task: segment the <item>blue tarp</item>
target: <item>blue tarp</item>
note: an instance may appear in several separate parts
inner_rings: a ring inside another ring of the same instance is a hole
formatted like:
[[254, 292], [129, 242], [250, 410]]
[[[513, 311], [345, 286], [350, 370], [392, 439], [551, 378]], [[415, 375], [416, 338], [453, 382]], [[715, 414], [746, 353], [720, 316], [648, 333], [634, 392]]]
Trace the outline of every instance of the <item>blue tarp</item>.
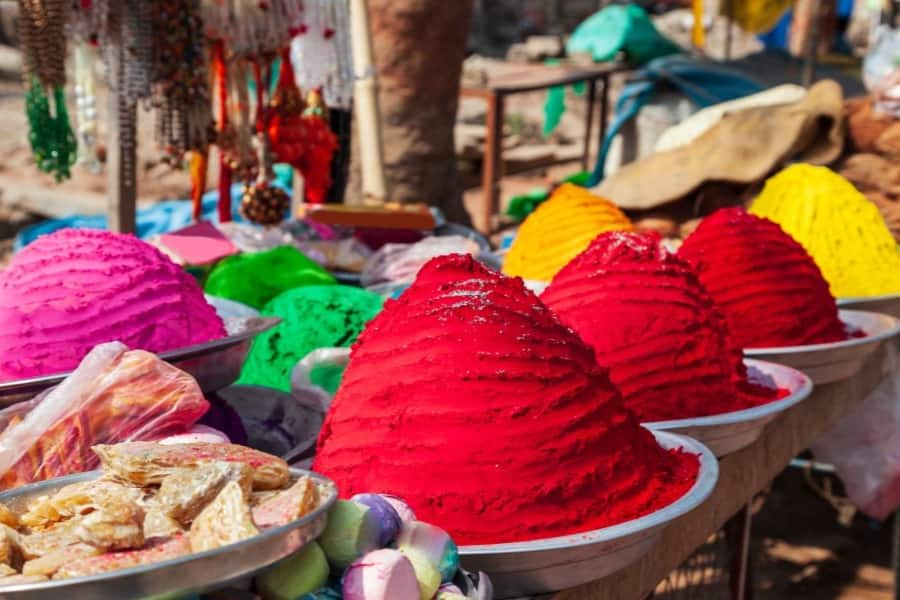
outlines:
[[[145, 239], [180, 229], [193, 223], [191, 202], [187, 200], [166, 200], [144, 207], [137, 211], [136, 233], [140, 238]], [[15, 238], [13, 250], [17, 252], [40, 236], [65, 228], [107, 229], [106, 215], [73, 215], [56, 219], [51, 219], [22, 229]], [[203, 197], [202, 207], [204, 219], [218, 223], [217, 207], [218, 191], [209, 191]], [[238, 211], [243, 189], [242, 184], [234, 184], [232, 188], [232, 214], [235, 221], [244, 221]], [[280, 179], [272, 183], [290, 193], [290, 184]]]
[[627, 122], [636, 117], [642, 107], [651, 100], [655, 92], [661, 89], [675, 89], [701, 108], [742, 97], [761, 91], [762, 86], [739, 71], [705, 60], [684, 56], [667, 56], [652, 61], [635, 75], [622, 91], [615, 107], [615, 115], [605, 138], [593, 172], [585, 185], [590, 188], [602, 181], [605, 175], [605, 162], [613, 140]]

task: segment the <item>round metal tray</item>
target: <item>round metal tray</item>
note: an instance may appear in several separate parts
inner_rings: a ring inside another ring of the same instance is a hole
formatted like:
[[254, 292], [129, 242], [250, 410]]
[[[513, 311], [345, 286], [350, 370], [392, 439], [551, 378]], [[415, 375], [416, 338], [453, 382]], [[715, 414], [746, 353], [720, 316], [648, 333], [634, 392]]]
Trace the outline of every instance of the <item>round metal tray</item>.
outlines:
[[645, 427], [689, 436], [703, 443], [718, 457], [722, 457], [748, 446], [758, 439], [765, 425], [774, 419], [782, 412], [805, 399], [810, 395], [813, 385], [809, 377], [795, 369], [777, 364], [745, 358], [745, 364], [772, 377], [779, 388], [789, 390], [789, 395], [784, 398], [753, 408], [716, 415], [687, 419], [642, 423]]
[[837, 299], [838, 308], [862, 310], [880, 313], [892, 316], [896, 318], [900, 318], [900, 294], [889, 294], [877, 296], [841, 298]]
[[839, 381], [850, 377], [859, 372], [866, 358], [876, 351], [881, 343], [896, 336], [900, 330], [900, 320], [889, 315], [872, 312], [842, 309], [839, 313], [840, 319], [851, 328], [862, 330], [865, 336], [832, 343], [774, 348], [750, 348], [744, 350], [744, 356], [785, 365], [802, 371], [807, 374], [816, 385]]
[[700, 469], [696, 483], [683, 497], [662, 509], [643, 517], [601, 529], [534, 541], [498, 544], [461, 546], [459, 552], [463, 568], [475, 572], [482, 571], [488, 574], [493, 585], [495, 598], [499, 599], [553, 592], [575, 586], [604, 577], [625, 567], [642, 557], [658, 542], [662, 531], [669, 523], [700, 505], [713, 492], [718, 476], [718, 464], [712, 452], [696, 440], [666, 432], [653, 431], [657, 441], [667, 449], [683, 448], [700, 456]]
[[[228, 335], [220, 339], [158, 354], [161, 358], [194, 376], [204, 392], [212, 392], [228, 386], [238, 379], [253, 337], [276, 326], [281, 320], [276, 317], [226, 318], [225, 323]], [[0, 383], [0, 406], [6, 406], [31, 399], [40, 392], [58, 384], [71, 373], [61, 373], [33, 378]]]
[[[235, 581], [249, 577], [298, 550], [319, 536], [325, 528], [327, 511], [337, 498], [337, 490], [333, 482], [320, 475], [298, 469], [290, 469], [294, 477], [305, 475], [315, 479], [323, 497], [321, 505], [310, 514], [289, 524], [267, 530], [252, 538], [216, 549], [140, 566], [91, 576], [29, 584], [0, 587], [0, 600], [45, 600], [49, 598], [64, 598], [68, 600], [124, 600], [166, 597], [173, 598], [192, 593], [199, 593], [226, 586]], [[63, 486], [97, 478], [102, 472], [94, 471], [50, 480], [17, 488], [0, 494], [0, 502], [16, 508], [36, 497], [52, 493]]]

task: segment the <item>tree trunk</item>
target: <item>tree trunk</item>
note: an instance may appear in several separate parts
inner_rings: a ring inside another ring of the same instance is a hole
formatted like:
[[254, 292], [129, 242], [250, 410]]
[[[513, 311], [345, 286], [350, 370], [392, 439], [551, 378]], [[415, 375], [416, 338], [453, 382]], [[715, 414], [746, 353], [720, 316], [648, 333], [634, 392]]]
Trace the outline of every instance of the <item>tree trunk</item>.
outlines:
[[[389, 200], [403, 202], [422, 202], [439, 207], [450, 221], [469, 223], [469, 218], [462, 204], [462, 188], [455, 162], [454, 127], [458, 104], [460, 78], [472, 14], [472, 0], [368, 0], [382, 120], [385, 168]], [[349, 194], [360, 195], [359, 152], [354, 151]]]

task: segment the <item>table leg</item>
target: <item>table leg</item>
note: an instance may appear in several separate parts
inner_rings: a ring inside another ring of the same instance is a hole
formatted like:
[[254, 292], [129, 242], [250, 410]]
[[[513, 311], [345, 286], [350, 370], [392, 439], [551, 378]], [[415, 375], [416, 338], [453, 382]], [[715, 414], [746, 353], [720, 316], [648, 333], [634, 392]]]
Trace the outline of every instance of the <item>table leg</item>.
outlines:
[[725, 524], [725, 531], [730, 557], [730, 588], [732, 600], [752, 600], [752, 585], [749, 566], [750, 560], [750, 538], [752, 523], [752, 506], [749, 502]]
[[602, 86], [600, 110], [599, 123], [599, 144], [598, 149], [602, 149], [607, 134], [609, 105], [609, 84], [610, 78], [609, 74], [605, 74], [602, 78]]
[[583, 171], [587, 171], [590, 167], [590, 155], [593, 125], [596, 97], [596, 80], [592, 80], [587, 82], [588, 87], [587, 92], [587, 110], [584, 140], [584, 147], [581, 166]]
[[495, 92], [487, 98], [487, 132], [482, 174], [483, 188], [483, 221], [479, 224], [483, 233], [491, 233], [493, 226], [493, 217], [497, 212], [499, 204], [499, 181], [502, 177], [502, 146], [504, 111], [504, 94]]

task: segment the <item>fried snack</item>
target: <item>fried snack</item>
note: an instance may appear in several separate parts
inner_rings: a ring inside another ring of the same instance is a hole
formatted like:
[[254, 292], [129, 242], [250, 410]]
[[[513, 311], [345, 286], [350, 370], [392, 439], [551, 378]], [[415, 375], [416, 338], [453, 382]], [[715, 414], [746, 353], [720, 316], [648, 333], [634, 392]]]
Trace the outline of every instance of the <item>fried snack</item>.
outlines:
[[309, 513], [318, 506], [320, 499], [318, 489], [314, 481], [308, 477], [300, 477], [291, 488], [278, 493], [273, 497], [261, 503], [252, 509], [253, 522], [261, 529], [284, 525], [296, 520]]
[[59, 569], [68, 564], [79, 559], [99, 555], [103, 551], [91, 545], [81, 543], [76, 544], [57, 549], [41, 557], [29, 561], [25, 563], [22, 570], [22, 574], [28, 576], [37, 576], [52, 577]]
[[245, 493], [236, 482], [229, 481], [213, 501], [205, 507], [193, 522], [190, 531], [191, 548], [195, 552], [201, 552], [241, 541], [257, 535], [259, 531], [254, 524]]
[[275, 490], [285, 487], [290, 481], [289, 467], [285, 461], [277, 457], [239, 445], [202, 443], [163, 445], [151, 442], [132, 442], [112, 446], [100, 445], [93, 447], [106, 471], [138, 486], [157, 485], [166, 477], [178, 471], [205, 463], [219, 461], [243, 463], [252, 468], [252, 486], [254, 490]]
[[168, 538], [185, 532], [180, 523], [166, 514], [158, 507], [149, 507], [146, 512], [143, 524], [143, 535], [146, 540], [154, 538]]
[[251, 507], [255, 507], [277, 496], [281, 492], [277, 490], [267, 490], [265, 491], [259, 491], [251, 493], [249, 503]]
[[0, 503], [0, 524], [5, 525], [14, 529], [18, 528], [20, 525], [19, 517], [14, 513], [4, 504]]
[[201, 465], [193, 469], [184, 469], [164, 478], [156, 498], [157, 505], [163, 513], [176, 520], [183, 525], [188, 525], [219, 493], [228, 481], [234, 481], [238, 483], [246, 495], [250, 493], [252, 474], [249, 466], [241, 463], [215, 462]]
[[0, 564], [0, 578], [3, 578], [20, 574], [16, 569], [12, 567], [7, 564]]
[[74, 561], [64, 566], [55, 573], [53, 579], [61, 579], [92, 575], [167, 560], [190, 553], [191, 547], [187, 535], [182, 534], [168, 539], [157, 539], [149, 541], [142, 549], [127, 551], [111, 552]]
[[21, 545], [25, 559], [29, 560], [43, 556], [59, 548], [79, 543], [80, 539], [77, 534], [77, 529], [83, 517], [78, 517], [57, 523], [48, 528], [21, 536]]
[[80, 541], [105, 551], [129, 549], [141, 547], [144, 543], [143, 525], [144, 517], [144, 510], [135, 503], [126, 500], [118, 503], [109, 502], [99, 509], [84, 517], [76, 529], [76, 534]]
[[9, 526], [0, 524], [0, 564], [17, 570], [21, 568], [23, 561], [22, 539], [18, 532]]
[[143, 496], [143, 490], [105, 478], [73, 484], [63, 487], [51, 496], [43, 496], [31, 504], [28, 511], [20, 517], [22, 524], [32, 529], [41, 529], [68, 518], [104, 508], [109, 505], [118, 505], [124, 502], [133, 503], [139, 502]]

